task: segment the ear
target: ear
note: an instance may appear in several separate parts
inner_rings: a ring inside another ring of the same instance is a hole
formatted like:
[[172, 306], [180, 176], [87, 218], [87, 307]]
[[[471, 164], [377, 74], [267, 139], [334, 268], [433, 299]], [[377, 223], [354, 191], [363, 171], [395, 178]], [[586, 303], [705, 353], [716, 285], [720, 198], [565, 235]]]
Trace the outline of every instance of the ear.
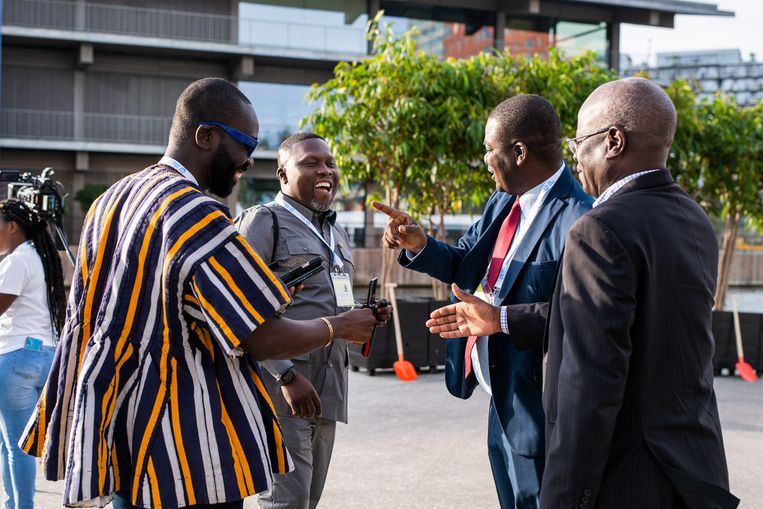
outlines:
[[513, 154], [515, 161], [518, 166], [522, 165], [527, 161], [529, 152], [527, 146], [524, 142], [520, 141], [515, 143], [513, 147]]
[[20, 229], [20, 228], [19, 224], [15, 221], [11, 220], [12, 221], [7, 221], [6, 223], [9, 233], [14, 234], [16, 234]]
[[286, 172], [284, 167], [279, 167], [276, 172], [276, 175], [281, 184], [285, 184], [287, 183], [287, 179]]
[[621, 156], [625, 150], [627, 142], [626, 136], [623, 130], [616, 126], [612, 126], [607, 132], [606, 138], [607, 142], [607, 148], [606, 159], [612, 159]]
[[216, 150], [219, 139], [217, 132], [212, 126], [205, 125], [201, 125], [197, 127], [195, 134], [195, 143], [203, 150]]

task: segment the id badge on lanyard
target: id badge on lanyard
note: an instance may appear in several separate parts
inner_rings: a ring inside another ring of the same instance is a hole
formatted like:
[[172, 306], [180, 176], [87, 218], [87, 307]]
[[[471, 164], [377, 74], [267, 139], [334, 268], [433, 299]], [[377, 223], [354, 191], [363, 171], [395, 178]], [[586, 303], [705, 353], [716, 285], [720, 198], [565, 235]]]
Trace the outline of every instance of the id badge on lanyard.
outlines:
[[350, 308], [354, 306], [354, 299], [351, 280], [348, 274], [342, 271], [333, 271], [331, 275], [332, 282], [336, 299], [336, 303], [337, 307], [346, 307]]

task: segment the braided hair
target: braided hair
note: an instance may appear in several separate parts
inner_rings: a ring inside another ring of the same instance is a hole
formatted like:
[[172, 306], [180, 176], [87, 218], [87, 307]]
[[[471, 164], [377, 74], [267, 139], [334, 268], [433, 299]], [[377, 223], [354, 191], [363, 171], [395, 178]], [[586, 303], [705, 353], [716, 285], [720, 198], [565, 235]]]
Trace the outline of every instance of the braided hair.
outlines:
[[47, 229], [48, 223], [38, 213], [21, 201], [16, 199], [8, 199], [0, 203], [0, 216], [7, 222], [13, 221], [19, 225], [27, 239], [31, 241], [42, 262], [46, 284], [48, 305], [51, 321], [56, 331], [61, 332], [64, 321], [66, 308], [66, 297], [64, 286], [63, 270], [60, 258], [52, 238]]

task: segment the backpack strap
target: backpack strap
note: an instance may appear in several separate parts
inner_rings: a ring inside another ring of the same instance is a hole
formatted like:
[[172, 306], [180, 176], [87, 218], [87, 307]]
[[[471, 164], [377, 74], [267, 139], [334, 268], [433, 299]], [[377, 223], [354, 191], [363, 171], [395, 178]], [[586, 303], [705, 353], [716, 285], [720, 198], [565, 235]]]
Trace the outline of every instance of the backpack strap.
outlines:
[[278, 243], [279, 237], [279, 225], [278, 221], [277, 216], [272, 208], [264, 204], [260, 206], [265, 208], [270, 212], [272, 220], [273, 228], [273, 242], [270, 263], [274, 263], [275, 259], [276, 248]]

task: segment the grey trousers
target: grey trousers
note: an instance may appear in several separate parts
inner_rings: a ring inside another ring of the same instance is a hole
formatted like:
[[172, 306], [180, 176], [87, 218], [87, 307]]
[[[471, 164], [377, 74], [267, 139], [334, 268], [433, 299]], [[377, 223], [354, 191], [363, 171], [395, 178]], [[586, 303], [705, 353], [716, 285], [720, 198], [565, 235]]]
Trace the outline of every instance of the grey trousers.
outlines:
[[295, 470], [285, 475], [275, 475], [273, 487], [271, 491], [260, 494], [258, 498], [259, 505], [263, 509], [312, 509], [317, 506], [324, 487], [333, 448], [335, 433], [336, 421], [319, 418], [302, 418], [278, 415], [287, 448], [295, 465]]

